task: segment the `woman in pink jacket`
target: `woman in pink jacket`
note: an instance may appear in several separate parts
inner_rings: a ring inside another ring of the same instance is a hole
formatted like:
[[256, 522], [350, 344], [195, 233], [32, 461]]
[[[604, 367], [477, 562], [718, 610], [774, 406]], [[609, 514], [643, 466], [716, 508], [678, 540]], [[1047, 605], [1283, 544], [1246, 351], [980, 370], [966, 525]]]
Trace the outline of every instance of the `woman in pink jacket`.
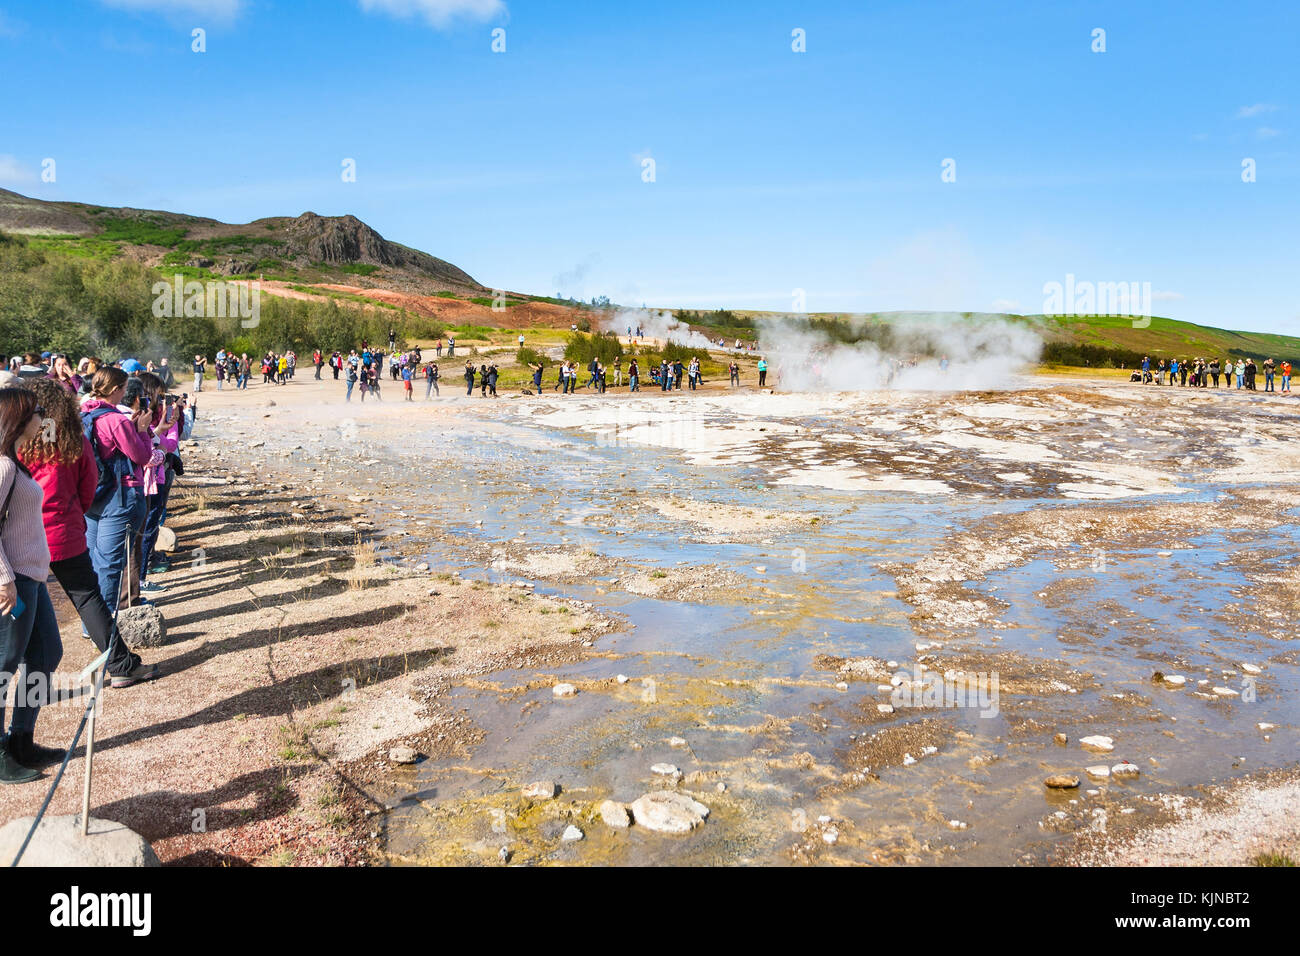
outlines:
[[99, 475], [91, 442], [83, 436], [77, 403], [59, 384], [48, 380], [33, 380], [26, 385], [34, 391], [38, 404], [45, 409], [45, 425], [32, 439], [18, 448], [18, 457], [44, 491], [43, 520], [50, 553], [50, 568], [80, 616], [87, 634], [100, 651], [109, 650], [108, 671], [114, 688], [122, 688], [160, 676], [156, 665], [145, 666], [138, 655], [132, 653], [121, 638], [103, 598], [87, 546], [85, 511], [92, 504]]
[[103, 475], [91, 504], [86, 510], [86, 541], [105, 604], [111, 610], [117, 610], [123, 575], [127, 570], [128, 551], [143, 527], [146, 513], [143, 470], [152, 460], [153, 450], [150, 428], [152, 413], [146, 402], [137, 401], [128, 416], [119, 406], [126, 392], [128, 381], [126, 373], [117, 368], [105, 367], [97, 371], [92, 381], [91, 397], [82, 405], [81, 420], [90, 430], [92, 447]]

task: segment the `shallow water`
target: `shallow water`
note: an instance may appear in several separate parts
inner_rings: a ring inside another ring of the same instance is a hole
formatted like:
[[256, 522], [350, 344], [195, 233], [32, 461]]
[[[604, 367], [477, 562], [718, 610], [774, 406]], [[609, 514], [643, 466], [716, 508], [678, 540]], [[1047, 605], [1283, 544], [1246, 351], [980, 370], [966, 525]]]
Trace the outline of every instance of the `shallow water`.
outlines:
[[[1079, 507], [1078, 487], [1113, 509], [1217, 500], [1220, 486], [1187, 481], [1176, 444], [1191, 440], [1214, 471], [1238, 475], [1243, 464], [1214, 444], [1226, 428], [1241, 432], [1240, 410], [1184, 394], [1181, 405], [1148, 413], [1149, 393], [1110, 407], [1079, 392], [1034, 391], [992, 395], [793, 398], [765, 414], [754, 403], [699, 402], [683, 424], [656, 407], [610, 406], [585, 397], [498, 406], [447, 435], [397, 434], [390, 426], [362, 424], [385, 507], [466, 535], [516, 551], [585, 550], [643, 566], [727, 569], [743, 582], [700, 603], [641, 597], [618, 588], [619, 570], [563, 585], [535, 578], [539, 591], [589, 600], [626, 623], [595, 642], [596, 657], [553, 673], [505, 672], [453, 696], [487, 735], [468, 765], [429, 761], [388, 821], [388, 846], [406, 862], [495, 862], [496, 848], [509, 842], [518, 860], [541, 862], [682, 863], [895, 862], [976, 864], [1044, 860], [1059, 842], [1089, 825], [1121, 828], [1148, 811], [1140, 796], [1295, 762], [1299, 670], [1285, 640], [1246, 613], [1225, 621], [1219, 613], [1246, 581], [1227, 560], [1251, 542], [1210, 529], [1170, 528], [1170, 556], [1147, 547], [1056, 551], [991, 573], [971, 590], [1010, 603], [991, 623], [945, 634], [936, 650], [996, 664], [1010, 654], [1047, 677], [1070, 668], [1091, 678], [1054, 692], [1001, 692], [997, 715], [982, 717], [976, 708], [910, 708], [882, 717], [875, 706], [890, 701], [873, 679], [836, 687], [840, 674], [813, 665], [818, 655], [896, 660], [907, 675], [933, 631], [918, 628], [886, 564], [910, 565], [941, 549], [960, 530], [1030, 509]], [[583, 822], [586, 840], [562, 845], [556, 819], [520, 824], [516, 791], [532, 779], [555, 779], [563, 801], [630, 800], [659, 785], [650, 766], [670, 762], [690, 776], [681, 784], [713, 811], [704, 827], [682, 838]], [[734, 541], [664, 516], [643, 502], [664, 496], [819, 515], [818, 524]], [[906, 765], [856, 766], [853, 747], [875, 731], [925, 723]], [[501, 581], [522, 577], [440, 552], [421, 556], [438, 566]], [[1166, 458], [1139, 470], [1121, 449], [1141, 429]], [[1269, 406], [1259, 416], [1249, 441], [1267, 443], [1296, 419]], [[1089, 780], [1082, 768], [1125, 760], [1141, 767], [1134, 782]], [[457, 469], [422, 467], [421, 446], [454, 441]], [[1258, 699], [1207, 700], [1194, 695], [1198, 679], [1253, 692]], [[1061, 771], [1084, 778], [1076, 792], [1045, 791], [1042, 778]], [[1076, 741], [1089, 733], [1115, 737], [1113, 754], [1085, 753]], [[1151, 682], [1153, 670], [1186, 674], [1189, 686], [1176, 691]], [[575, 682], [583, 689], [574, 700], [553, 700], [549, 679]], [[931, 495], [887, 490], [899, 478], [930, 481]], [[1293, 541], [1298, 530], [1290, 515], [1261, 537]], [[1251, 685], [1237, 667], [1245, 660], [1267, 668]], [[1278, 724], [1267, 742], [1256, 723]], [[540, 689], [517, 689], [542, 676]]]

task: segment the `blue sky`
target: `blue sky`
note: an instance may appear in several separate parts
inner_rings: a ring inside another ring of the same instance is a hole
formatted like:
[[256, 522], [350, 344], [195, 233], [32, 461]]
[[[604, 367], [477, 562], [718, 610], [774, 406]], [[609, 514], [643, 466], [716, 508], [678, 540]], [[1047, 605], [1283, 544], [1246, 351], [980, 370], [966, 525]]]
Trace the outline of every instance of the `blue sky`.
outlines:
[[[1048, 281], [1151, 282], [1154, 313], [1219, 326], [1300, 333], [1300, 171], [1297, 154], [1300, 5], [1290, 2], [1220, 3], [745, 2], [566, 3], [510, 0], [68, 0], [58, 3], [0, 1], [0, 50], [11, 94], [0, 117], [0, 186], [43, 198], [166, 209], [237, 222], [273, 215], [354, 213], [389, 238], [450, 260], [490, 287], [663, 306], [790, 309], [799, 288], [810, 311], [926, 309], [1042, 311]], [[206, 53], [191, 51], [193, 28], [206, 29]], [[56, 160], [56, 182], [40, 181], [43, 159]], [[356, 160], [356, 182], [341, 181], [343, 159]], [[493, 29], [505, 29], [505, 53], [491, 51]], [[1256, 182], [1242, 182], [1242, 160], [1255, 160]], [[806, 53], [791, 50], [794, 29], [806, 31]], [[1094, 28], [1105, 29], [1105, 53], [1092, 52]], [[942, 162], [955, 160], [956, 181], [941, 182]], [[643, 182], [643, 159], [654, 159], [655, 182]]]

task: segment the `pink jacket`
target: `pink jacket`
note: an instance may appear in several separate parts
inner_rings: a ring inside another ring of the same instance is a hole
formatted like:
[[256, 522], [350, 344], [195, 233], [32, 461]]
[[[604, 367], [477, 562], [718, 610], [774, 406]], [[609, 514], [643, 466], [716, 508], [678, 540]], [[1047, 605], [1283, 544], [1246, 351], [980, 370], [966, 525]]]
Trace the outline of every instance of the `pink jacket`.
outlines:
[[83, 438], [83, 450], [80, 458], [73, 464], [24, 462], [44, 492], [44, 501], [42, 514], [51, 561], [59, 561], [82, 554], [87, 550], [85, 512], [92, 502], [98, 479], [98, 471], [90, 441]]
[[101, 407], [114, 408], [113, 412], [101, 416], [94, 423], [94, 432], [102, 459], [107, 461], [115, 451], [121, 451], [136, 467], [136, 474], [122, 479], [125, 487], [143, 487], [142, 467], [148, 464], [152, 455], [152, 439], [148, 433], [141, 434], [136, 429], [130, 417], [121, 413], [102, 399], [91, 398], [82, 405], [82, 412], [89, 413]]

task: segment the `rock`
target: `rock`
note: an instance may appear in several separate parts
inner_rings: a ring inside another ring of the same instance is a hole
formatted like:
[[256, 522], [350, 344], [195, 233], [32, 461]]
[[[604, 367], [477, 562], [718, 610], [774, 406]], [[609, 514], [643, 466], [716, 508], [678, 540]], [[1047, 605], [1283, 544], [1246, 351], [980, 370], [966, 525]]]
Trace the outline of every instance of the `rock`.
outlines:
[[668, 743], [671, 748], [687, 748], [687, 741], [683, 738], [675, 736], [669, 738]]
[[503, 863], [508, 863], [512, 856], [512, 852], [508, 846], [502, 846], [498, 852], [498, 858]]
[[598, 813], [605, 825], [618, 829], [627, 829], [630, 825], [630, 818], [628, 809], [625, 804], [612, 800], [605, 800], [598, 807]]
[[421, 562], [415, 566], [415, 570], [424, 572], [430, 570], [429, 564], [425, 562]]
[[1074, 789], [1079, 787], [1080, 783], [1079, 778], [1072, 775], [1059, 774], [1050, 776], [1044, 781], [1046, 786], [1053, 789]]
[[949, 820], [947, 825], [954, 830], [964, 830], [968, 828], [968, 823], [959, 820], [953, 819], [954, 820]]
[[[24, 853], [19, 866], [29, 867], [160, 867], [161, 863], [148, 842], [138, 834], [117, 822], [91, 817], [87, 837], [82, 837], [80, 813], [60, 816], [45, 816]], [[27, 816], [9, 821], [0, 831], [0, 858], [8, 864], [17, 852], [34, 820], [34, 816]]]
[[1175, 687], [1181, 687], [1185, 685], [1186, 681], [1186, 677], [1181, 675], [1163, 675], [1163, 682], [1167, 685]]
[[765, 565], [758, 565], [754, 567], [755, 571], [759, 573], [765, 573], [767, 569]]
[[715, 790], [720, 793], [726, 792], [727, 788], [727, 784], [724, 782], [718, 782], [715, 787]]
[[883, 714], [892, 714], [894, 711], [894, 706], [887, 704], [877, 704], [877, 711]]
[[909, 753], [904, 753], [902, 763], [905, 766], [909, 766], [914, 764], [918, 761]]
[[685, 833], [699, 826], [709, 814], [708, 808], [684, 794], [667, 791], [657, 791], [643, 795], [631, 803], [631, 811], [637, 825], [651, 831], [667, 833]]
[[400, 746], [389, 749], [389, 760], [397, 764], [413, 764], [417, 762], [418, 758], [418, 753], [414, 748], [407, 746]]
[[650, 767], [652, 773], [663, 776], [675, 776], [680, 774], [679, 769], [674, 765], [667, 763], [656, 763]]
[[833, 845], [838, 841], [839, 835], [838, 829], [834, 827], [828, 827], [822, 834], [822, 840], [829, 845]]
[[1138, 767], [1130, 762], [1127, 761], [1111, 766], [1111, 774], [1118, 779], [1135, 779], [1140, 775], [1140, 771]]
[[1110, 777], [1111, 769], [1104, 765], [1093, 765], [1085, 768], [1085, 772], [1092, 777], [1105, 778]]
[[834, 685], [836, 690], [843, 691], [847, 691], [849, 686], [846, 682], [838, 682]]
[[1261, 731], [1269, 731], [1275, 729], [1276, 725], [1272, 723], [1265, 722], [1261, 722], [1257, 724], [1257, 728]]
[[1081, 738], [1080, 743], [1084, 748], [1103, 752], [1108, 752], [1114, 750], [1114, 742], [1112, 737], [1101, 735], [1094, 735]]
[[174, 531], [164, 525], [159, 527], [157, 540], [155, 546], [155, 551], [172, 552], [176, 549], [177, 541], [176, 535]]
[[130, 648], [150, 648], [161, 647], [167, 643], [166, 625], [161, 613], [156, 607], [149, 605], [139, 605], [134, 607], [124, 608], [117, 612], [117, 625], [122, 636]]
[[561, 836], [561, 842], [573, 842], [583, 840], [585, 835], [577, 826], [570, 824], [563, 832]]
[[569, 698], [574, 697], [578, 693], [577, 689], [573, 684], [567, 683], [560, 683], [553, 686], [553, 696], [557, 698]]
[[1235, 689], [1227, 687], [1219, 686], [1213, 688], [1213, 693], [1218, 696], [1225, 697], [1229, 697], [1238, 696], [1239, 692]]
[[619, 674], [616, 678], [617, 684], [626, 684], [629, 680], [628, 676], [623, 674]]
[[1054, 742], [1058, 745], [1064, 746], [1068, 744], [1069, 739], [1067, 735], [1063, 733], [1058, 733], [1054, 735]]
[[1243, 663], [1240, 668], [1247, 674], [1257, 675], [1262, 673], [1262, 668], [1248, 663]]
[[526, 785], [521, 791], [523, 797], [535, 800], [546, 800], [553, 799], [559, 792], [559, 786], [554, 781], [538, 781]]

